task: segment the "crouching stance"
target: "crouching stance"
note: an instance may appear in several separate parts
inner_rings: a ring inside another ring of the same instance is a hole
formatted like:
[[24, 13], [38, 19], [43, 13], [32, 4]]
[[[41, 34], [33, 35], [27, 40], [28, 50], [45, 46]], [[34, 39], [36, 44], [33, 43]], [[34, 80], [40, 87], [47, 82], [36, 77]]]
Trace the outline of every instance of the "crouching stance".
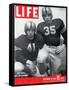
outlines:
[[[66, 73], [66, 48], [64, 44], [61, 45], [56, 47], [54, 46], [50, 46], [44, 45], [44, 47], [39, 51], [37, 59], [38, 65], [40, 68], [41, 66], [40, 70], [41, 74], [46, 74], [47, 72], [48, 75], [59, 74], [59, 73], [64, 74]], [[42, 69], [41, 70], [41, 68], [42, 68]]]
[[[41, 34], [43, 37], [44, 43], [46, 44], [46, 48], [44, 45], [44, 47], [46, 51], [42, 51], [42, 52], [41, 56], [42, 54], [46, 57], [44, 58], [42, 55], [43, 58], [43, 60], [42, 59], [40, 60], [38, 59], [37, 61], [41, 63], [42, 63], [42, 60], [44, 63], [45, 65], [45, 60], [46, 58], [46, 61], [49, 61], [51, 65], [50, 66], [51, 72], [54, 73], [60, 71], [64, 71], [59, 69], [61, 68], [58, 69], [58, 67], [60, 67], [65, 70], [66, 64], [66, 45], [67, 47], [66, 43], [67, 43], [66, 37], [67, 39], [66, 35], [66, 31], [65, 26], [63, 20], [62, 20], [59, 18], [57, 18], [53, 19], [53, 13], [50, 7], [43, 7], [42, 10], [42, 15], [44, 22], [39, 23], [37, 27], [37, 32]], [[64, 40], [64, 44], [60, 44], [61, 42], [61, 38], [60, 40], [61, 37], [62, 36]], [[47, 53], [46, 54], [46, 56], [45, 56], [43, 52]], [[39, 55], [41, 52], [40, 50]], [[44, 72], [45, 71], [41, 72], [44, 73]], [[51, 59], [51, 63], [50, 61]], [[42, 64], [41, 66], [43, 66]], [[39, 56], [38, 57], [39, 59]], [[49, 73], [49, 70], [48, 71]]]
[[41, 35], [37, 34], [36, 27], [35, 23], [34, 23], [30, 21], [31, 22], [27, 22], [25, 25], [25, 29], [24, 27], [25, 33], [27, 35], [23, 35], [19, 36], [16, 40], [15, 38], [15, 61], [16, 59], [15, 64], [15, 73], [24, 72], [29, 76], [36, 76], [40, 75], [39, 71], [37, 67], [36, 59], [38, 54], [39, 48], [40, 50], [43, 46], [43, 39]]

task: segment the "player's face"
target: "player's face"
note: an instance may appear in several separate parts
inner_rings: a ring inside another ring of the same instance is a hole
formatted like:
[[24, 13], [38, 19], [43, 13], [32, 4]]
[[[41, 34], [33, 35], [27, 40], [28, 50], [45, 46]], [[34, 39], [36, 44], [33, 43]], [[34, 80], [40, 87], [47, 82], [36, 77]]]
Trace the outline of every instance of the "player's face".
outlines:
[[44, 20], [46, 23], [50, 23], [52, 20], [52, 11], [50, 7], [48, 7], [44, 8], [46, 7], [42, 8], [42, 16]]
[[43, 18], [45, 22], [50, 23], [52, 21], [52, 17], [50, 13], [49, 14], [43, 15]]
[[27, 38], [31, 40], [35, 39], [34, 38], [34, 30], [27, 30], [27, 31], [26, 35], [27, 33]]

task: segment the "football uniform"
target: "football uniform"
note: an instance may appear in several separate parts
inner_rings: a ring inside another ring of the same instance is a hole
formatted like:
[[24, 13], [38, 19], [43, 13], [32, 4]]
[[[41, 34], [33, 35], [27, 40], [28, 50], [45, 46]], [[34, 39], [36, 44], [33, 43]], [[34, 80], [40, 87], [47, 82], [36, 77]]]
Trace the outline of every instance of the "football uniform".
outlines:
[[25, 36], [27, 35], [22, 35], [15, 40], [15, 46], [21, 49], [17, 49], [15, 53], [15, 57], [17, 61], [19, 61], [24, 64], [25, 62], [26, 64], [26, 60], [28, 60], [35, 61], [38, 53], [39, 49], [41, 49], [43, 45], [43, 40], [42, 36], [38, 34], [39, 35], [35, 36], [34, 40], [30, 40]]
[[[41, 49], [42, 48], [44, 43], [43, 40], [42, 36], [38, 34], [36, 35], [35, 36], [33, 40], [29, 40], [26, 35], [22, 35], [20, 36], [16, 39], [15, 40], [15, 59], [17, 62], [21, 62], [23, 65], [26, 65], [27, 60], [29, 60], [35, 63], [36, 65], [36, 60], [38, 53], [39, 49]], [[27, 67], [24, 69], [28, 72], [29, 72]]]
[[44, 40], [45, 43], [50, 46], [58, 46], [60, 43], [60, 34], [64, 32], [65, 31], [62, 31], [64, 27], [64, 24], [62, 20], [60, 19], [56, 19], [52, 20], [52, 22], [50, 24], [45, 22], [40, 23], [37, 28], [38, 33], [39, 33], [43, 36]]
[[[60, 39], [61, 33], [62, 35], [65, 31], [66, 30], [62, 28], [64, 28], [64, 24], [62, 20], [60, 19], [53, 19], [51, 23], [43, 22], [40, 23], [37, 28], [37, 32], [41, 34], [43, 36], [44, 42], [46, 45], [45, 47], [44, 45], [44, 52], [46, 52], [46, 56], [45, 56], [46, 59], [45, 60], [44, 58], [43, 56], [43, 61], [44, 60], [43, 63], [45, 63], [45, 62], [48, 58], [48, 60], [51, 60], [51, 64], [52, 63], [50, 68], [52, 72], [50, 73], [53, 74], [55, 73], [60, 71], [56, 71], [59, 69], [57, 68], [61, 66], [62, 67], [63, 66], [62, 63], [63, 62], [66, 62], [66, 47], [63, 48], [62, 52], [57, 55], [55, 52], [56, 52], [57, 48], [60, 44]], [[38, 58], [38, 62], [42, 62], [42, 61], [42, 60], [39, 60]], [[67, 63], [63, 63], [65, 64]], [[39, 54], [38, 55], [39, 57]]]

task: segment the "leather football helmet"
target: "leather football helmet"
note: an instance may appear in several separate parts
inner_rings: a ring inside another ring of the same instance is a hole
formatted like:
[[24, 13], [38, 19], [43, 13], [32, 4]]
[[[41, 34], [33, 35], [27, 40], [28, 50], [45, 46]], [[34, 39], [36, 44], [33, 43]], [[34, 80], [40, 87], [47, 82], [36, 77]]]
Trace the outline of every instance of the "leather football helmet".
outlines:
[[36, 32], [36, 26], [34, 22], [30, 21], [28, 21], [25, 25], [25, 32], [26, 34], [28, 30], [33, 30], [36, 34], [37, 30]]
[[48, 16], [52, 17], [51, 18], [52, 20], [53, 14], [52, 16], [52, 11], [50, 7], [43, 7], [42, 10], [42, 15], [43, 19]]

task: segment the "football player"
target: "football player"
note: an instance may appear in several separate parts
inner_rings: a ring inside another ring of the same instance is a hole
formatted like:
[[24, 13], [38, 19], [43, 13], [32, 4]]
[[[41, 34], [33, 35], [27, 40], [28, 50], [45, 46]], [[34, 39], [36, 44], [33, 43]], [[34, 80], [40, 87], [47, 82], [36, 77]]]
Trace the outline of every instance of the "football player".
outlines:
[[44, 43], [43, 40], [42, 36], [38, 34], [37, 33], [36, 26], [34, 22], [28, 21], [25, 25], [25, 29], [24, 27], [25, 31], [25, 34], [27, 35], [23, 35], [19, 36], [16, 40], [15, 38], [15, 61], [16, 59], [15, 64], [15, 73], [24, 72], [27, 74], [29, 75], [27, 76], [36, 76], [40, 75], [38, 68], [35, 66], [37, 65], [36, 60], [38, 53], [39, 49], [41, 49], [42, 48]]
[[[37, 60], [39, 64], [39, 66], [41, 69], [44, 65], [45, 67], [45, 62], [49, 63], [48, 64], [48, 69], [47, 67], [48, 71], [48, 74], [52, 75], [53, 74], [62, 72], [66, 72], [66, 42], [67, 38], [66, 35], [66, 31], [64, 23], [60, 18], [53, 19], [53, 15], [52, 11], [50, 7], [43, 7], [42, 10], [42, 15], [44, 22], [40, 22], [42, 23], [38, 24], [37, 31], [39, 33], [43, 36], [44, 42], [45, 44], [43, 49], [39, 52]], [[64, 38], [64, 43], [61, 44], [61, 42]], [[44, 73], [40, 68], [40, 72], [43, 74]], [[62, 35], [63, 39], [60, 38]], [[47, 55], [44, 55], [43, 52], [46, 54]], [[44, 67], [43, 69], [45, 69]], [[42, 55], [43, 53], [43, 56]]]

